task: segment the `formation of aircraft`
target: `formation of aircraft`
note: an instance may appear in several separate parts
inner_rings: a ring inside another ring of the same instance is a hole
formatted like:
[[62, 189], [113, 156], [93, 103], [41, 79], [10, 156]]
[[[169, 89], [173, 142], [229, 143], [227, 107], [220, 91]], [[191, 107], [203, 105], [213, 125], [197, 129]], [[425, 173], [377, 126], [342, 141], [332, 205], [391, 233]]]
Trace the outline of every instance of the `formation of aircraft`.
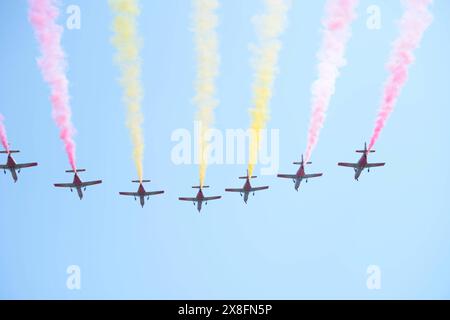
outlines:
[[66, 173], [74, 173], [73, 183], [68, 183], [54, 184], [55, 187], [60, 188], [70, 188], [71, 192], [73, 192], [73, 189], [76, 189], [79, 197], [81, 201], [83, 198], [83, 191], [86, 191], [86, 187], [95, 185], [103, 183], [102, 182], [102, 180], [83, 182], [82, 181], [78, 175], [78, 173], [87, 171], [84, 169], [79, 169], [77, 170], [67, 170]]
[[18, 177], [17, 173], [21, 173], [21, 169], [27, 168], [34, 167], [38, 165], [38, 163], [33, 163], [17, 164], [14, 159], [12, 155], [13, 154], [21, 152], [17, 150], [12, 150], [8, 151], [0, 151], [0, 154], [6, 154], [8, 155], [6, 164], [4, 165], [0, 165], [0, 169], [2, 169], [6, 175], [7, 171], [8, 170], [11, 174], [12, 178], [14, 181], [14, 183], [16, 183], [18, 179]]
[[223, 197], [219, 196], [205, 197], [203, 191], [204, 188], [209, 188], [209, 186], [194, 186], [191, 188], [196, 189], [198, 189], [198, 192], [195, 198], [184, 197], [180, 197], [179, 199], [180, 201], [184, 201], [193, 202], [194, 205], [197, 205], [197, 208], [198, 212], [201, 212], [203, 202], [206, 206], [208, 202], [209, 201], [218, 200], [222, 198]]
[[[354, 177], [357, 181], [366, 168], [370, 173], [370, 168], [385, 166], [385, 163], [368, 163], [368, 155], [376, 150], [369, 150], [366, 143], [363, 150], [356, 150], [357, 153], [363, 154], [357, 163], [349, 163], [339, 162], [338, 166], [354, 168], [355, 173]], [[79, 169], [77, 170], [67, 170], [66, 173], [73, 173], [74, 177], [72, 183], [63, 183], [53, 184], [58, 188], [69, 188], [72, 193], [74, 188], [77, 192], [80, 199], [83, 199], [83, 192], [89, 186], [101, 184], [103, 180], [98, 180], [83, 182], [80, 178], [78, 174], [87, 170]], [[295, 174], [278, 174], [277, 177], [287, 179], [292, 179], [295, 186], [295, 190], [298, 190], [303, 180], [307, 182], [310, 179], [323, 176], [322, 173], [307, 174], [305, 170], [306, 165], [313, 164], [310, 162], [305, 162], [302, 154], [301, 162], [293, 162], [293, 164], [300, 166]], [[21, 169], [38, 166], [38, 163], [31, 163], [17, 164], [12, 155], [21, 151], [16, 150], [0, 151], [0, 154], [7, 154], [7, 161], [5, 165], [0, 165], [0, 169], [6, 173], [8, 170], [16, 183], [18, 179], [17, 173], [20, 173]], [[251, 186], [251, 180], [257, 178], [256, 176], [250, 176], [247, 169], [247, 175], [239, 178], [246, 181], [242, 188], [228, 188], [224, 190], [227, 192], [241, 193], [240, 194], [246, 204], [250, 195], [256, 192], [269, 189], [269, 186], [255, 187]], [[162, 194], [165, 191], [157, 191], [147, 192], [144, 187], [144, 183], [149, 183], [151, 180], [134, 180], [133, 183], [138, 183], [139, 185], [137, 192], [120, 192], [119, 194], [123, 196], [133, 196], [135, 200], [139, 199], [141, 207], [144, 207], [146, 198], [148, 201], [150, 196]], [[200, 186], [191, 187], [198, 190], [196, 197], [180, 197], [179, 200], [192, 202], [197, 206], [197, 210], [201, 212], [203, 204], [207, 205], [208, 201], [218, 200], [223, 197], [219, 196], [205, 197], [203, 190], [210, 186]]]
[[368, 163], [368, 154], [371, 153], [375, 153], [375, 150], [368, 150], [367, 147], [367, 143], [365, 143], [364, 150], [356, 150], [356, 153], [362, 153], [361, 157], [357, 163], [344, 163], [342, 162], [338, 163], [338, 166], [354, 168], [355, 174], [354, 178], [358, 181], [360, 176], [365, 169], [367, 169], [369, 173], [370, 172], [370, 168], [379, 167], [385, 166], [385, 163]]
[[238, 189], [230, 188], [225, 189], [226, 192], [233, 192], [240, 193], [241, 197], [243, 196], [243, 199], [245, 203], [247, 203], [249, 196], [250, 193], [253, 193], [253, 197], [255, 194], [255, 192], [265, 190], [270, 188], [268, 186], [258, 187], [252, 187], [250, 180], [253, 179], [258, 178], [255, 176], [251, 176], [250, 178], [249, 173], [247, 169], [247, 175], [242, 177], [239, 177], [239, 179], [245, 179], [246, 181], [243, 187], [243, 188]]
[[146, 192], [146, 191], [143, 185], [144, 183], [148, 183], [152, 182], [149, 180], [145, 180], [139, 181], [140, 180], [135, 180], [131, 182], [134, 183], [139, 183], [139, 186], [137, 192], [120, 192], [119, 194], [123, 196], [133, 196], [135, 200], [140, 199], [140, 204], [142, 208], [144, 207], [145, 203], [145, 199], [149, 200], [151, 195], [152, 196], [162, 194], [164, 193], [164, 191], [160, 191]]
[[301, 165], [295, 174], [278, 174], [277, 177], [279, 178], [292, 179], [295, 185], [295, 189], [297, 192], [299, 188], [302, 181], [305, 180], [307, 184], [308, 180], [309, 179], [323, 176], [323, 174], [322, 173], [312, 174], [306, 174], [305, 171], [305, 165], [309, 165], [313, 163], [311, 162], [307, 162], [305, 163], [303, 155], [302, 156], [301, 162], [293, 162], [294, 165]]

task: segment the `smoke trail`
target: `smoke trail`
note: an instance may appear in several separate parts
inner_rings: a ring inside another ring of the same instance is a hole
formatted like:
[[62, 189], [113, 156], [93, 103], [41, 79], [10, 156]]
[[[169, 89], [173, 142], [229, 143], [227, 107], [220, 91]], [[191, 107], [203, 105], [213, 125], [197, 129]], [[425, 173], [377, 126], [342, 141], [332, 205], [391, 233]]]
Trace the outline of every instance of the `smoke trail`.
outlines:
[[114, 34], [112, 41], [117, 50], [116, 60], [121, 72], [121, 77], [120, 82], [124, 92], [123, 100], [127, 108], [127, 125], [130, 131], [133, 148], [133, 156], [136, 167], [139, 180], [143, 180], [144, 139], [142, 130], [143, 116], [141, 110], [141, 105], [143, 98], [143, 90], [141, 82], [141, 61], [140, 54], [141, 40], [138, 34], [137, 19], [140, 14], [139, 0], [109, 0], [110, 7], [114, 14], [113, 28]]
[[76, 147], [73, 138], [75, 131], [71, 121], [71, 111], [69, 99], [68, 82], [66, 75], [66, 61], [65, 54], [61, 45], [61, 39], [63, 31], [63, 27], [59, 26], [56, 21], [60, 13], [55, 1], [51, 0], [29, 0], [29, 19], [32, 25], [40, 47], [42, 57], [37, 61], [44, 79], [49, 84], [51, 91], [51, 100], [53, 117], [60, 131], [60, 138], [63, 140], [72, 170], [76, 170]]
[[258, 39], [258, 44], [254, 48], [254, 66], [253, 103], [254, 107], [250, 110], [251, 120], [250, 128], [253, 135], [250, 140], [248, 174], [252, 176], [255, 165], [257, 161], [260, 144], [260, 136], [261, 132], [266, 126], [269, 116], [269, 104], [273, 94], [273, 87], [278, 68], [279, 53], [282, 46], [279, 39], [286, 27], [287, 21], [287, 15], [289, 8], [287, 1], [281, 0], [265, 0], [265, 14], [254, 17], [254, 22]]
[[393, 50], [390, 57], [388, 67], [390, 75], [384, 87], [383, 97], [375, 125], [374, 131], [369, 146], [369, 150], [373, 148], [394, 108], [402, 89], [408, 78], [408, 68], [414, 61], [414, 50], [419, 47], [424, 34], [427, 29], [431, 24], [433, 18], [431, 14], [428, 10], [428, 6], [432, 3], [432, 0], [411, 0], [402, 2], [406, 8], [400, 23], [400, 34], [393, 45]]
[[2, 144], [5, 151], [9, 153], [9, 145], [7, 136], [6, 131], [4, 124], [4, 118], [2, 114], [0, 114], [0, 139]]
[[200, 123], [199, 157], [200, 161], [199, 173], [200, 177], [200, 185], [203, 186], [205, 178], [208, 162], [207, 152], [208, 150], [208, 143], [206, 135], [208, 129], [212, 126], [214, 119], [214, 110], [217, 106], [218, 102], [215, 97], [216, 89], [215, 81], [219, 72], [220, 59], [218, 50], [218, 38], [216, 30], [218, 23], [218, 19], [216, 11], [220, 3], [216, 0], [193, 0], [194, 11], [193, 18], [193, 29], [195, 36], [195, 40], [197, 59], [197, 75], [195, 87], [196, 93], [194, 101], [198, 108], [197, 119]]
[[340, 74], [340, 68], [346, 65], [345, 55], [347, 44], [351, 36], [351, 24], [356, 17], [355, 11], [358, 4], [358, 0], [328, 0], [325, 9], [326, 13], [322, 23], [324, 29], [323, 34], [322, 44], [317, 56], [318, 60], [318, 78], [313, 84], [311, 89], [312, 93], [311, 108], [312, 110], [307, 140], [307, 145], [305, 153], [305, 161], [309, 161], [311, 157], [312, 153], [318, 142], [321, 130], [324, 124], [326, 115], [332, 96], [335, 92], [336, 81]]

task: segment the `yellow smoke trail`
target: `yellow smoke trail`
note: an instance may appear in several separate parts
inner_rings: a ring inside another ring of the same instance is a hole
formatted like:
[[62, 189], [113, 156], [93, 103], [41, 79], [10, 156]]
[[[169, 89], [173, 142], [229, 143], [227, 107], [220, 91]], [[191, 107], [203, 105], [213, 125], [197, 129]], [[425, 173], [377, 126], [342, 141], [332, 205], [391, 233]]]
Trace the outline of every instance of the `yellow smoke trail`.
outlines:
[[263, 15], [255, 16], [254, 21], [259, 44], [253, 48], [254, 52], [254, 68], [253, 99], [253, 107], [250, 111], [251, 119], [250, 129], [252, 134], [250, 140], [248, 173], [252, 177], [255, 164], [257, 163], [260, 144], [260, 139], [261, 131], [265, 128], [269, 118], [269, 104], [273, 94], [273, 87], [278, 68], [279, 53], [281, 49], [281, 43], [279, 39], [285, 29], [287, 21], [287, 15], [289, 8], [288, 3], [284, 0], [264, 0], [266, 12]]
[[113, 28], [114, 34], [112, 41], [117, 50], [116, 60], [121, 71], [121, 75], [120, 82], [124, 91], [124, 95], [123, 99], [127, 109], [127, 125], [130, 131], [133, 147], [133, 156], [137, 170], [139, 181], [143, 180], [144, 139], [141, 126], [143, 121], [143, 116], [141, 110], [141, 105], [143, 98], [143, 91], [140, 78], [141, 78], [140, 40], [137, 29], [137, 19], [140, 14], [139, 0], [109, 0], [109, 4], [114, 16]]
[[197, 120], [200, 124], [199, 147], [199, 165], [200, 185], [203, 187], [208, 163], [208, 159], [207, 155], [209, 146], [206, 134], [212, 125], [214, 120], [214, 110], [217, 106], [218, 102], [215, 97], [216, 90], [215, 81], [219, 72], [220, 59], [218, 50], [218, 38], [216, 30], [218, 23], [218, 18], [215, 12], [219, 5], [218, 0], [193, 0], [193, 29], [194, 33], [197, 58], [197, 73], [195, 86], [196, 92], [194, 100], [198, 110], [197, 115]]

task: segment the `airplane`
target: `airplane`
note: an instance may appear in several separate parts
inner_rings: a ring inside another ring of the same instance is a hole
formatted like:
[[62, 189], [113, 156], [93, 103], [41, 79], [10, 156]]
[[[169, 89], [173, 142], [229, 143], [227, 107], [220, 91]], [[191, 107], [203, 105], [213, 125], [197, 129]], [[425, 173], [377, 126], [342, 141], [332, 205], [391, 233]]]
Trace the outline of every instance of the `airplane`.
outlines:
[[292, 175], [288, 174], [278, 174], [277, 177], [280, 178], [292, 179], [295, 185], [295, 189], [297, 192], [299, 188], [302, 181], [305, 180], [307, 184], [308, 180], [309, 179], [323, 176], [323, 174], [322, 173], [312, 174], [306, 174], [305, 171], [305, 165], [309, 165], [313, 163], [311, 162], [307, 162], [305, 163], [303, 155], [302, 154], [302, 158], [301, 162], [293, 162], [294, 165], [300, 165], [300, 167], [296, 173]]
[[249, 173], [247, 169], [247, 176], [241, 177], [238, 178], [241, 179], [245, 179], [246, 181], [242, 189], [237, 189], [229, 188], [224, 190], [227, 192], [236, 192], [240, 193], [241, 197], [243, 196], [243, 199], [245, 203], [247, 203], [249, 196], [250, 193], [253, 193], [253, 197], [255, 194], [255, 192], [268, 189], [270, 188], [268, 186], [258, 187], [252, 187], [250, 181], [252, 179], [258, 178], [255, 176], [249, 176]]
[[120, 192], [119, 194], [123, 196], [133, 196], [136, 201], [138, 197], [140, 200], [141, 207], [143, 208], [145, 204], [145, 199], [146, 197], [148, 201], [150, 197], [151, 196], [165, 193], [163, 192], [165, 191], [160, 191], [146, 192], [146, 191], [143, 185], [144, 183], [148, 183], [152, 182], [149, 180], [145, 180], [139, 181], [139, 180], [135, 180], [131, 182], [134, 183], [139, 183], [139, 187], [137, 192], [133, 193], [134, 192]]
[[6, 154], [8, 155], [7, 162], [5, 165], [0, 165], [0, 169], [2, 169], [6, 175], [6, 170], [9, 170], [15, 183], [17, 182], [18, 178], [17, 173], [21, 173], [21, 169], [32, 167], [34, 167], [38, 165], [38, 163], [17, 164], [12, 156], [12, 154], [21, 152], [17, 150], [11, 150], [9, 151], [0, 151], [0, 154]]
[[76, 170], [66, 170], [66, 173], [74, 173], [74, 178], [72, 183], [54, 184], [55, 187], [60, 188], [70, 188], [71, 192], [73, 192], [73, 189], [76, 189], [79, 197], [81, 201], [83, 198], [83, 190], [86, 191], [86, 187], [95, 185], [103, 183], [102, 182], [102, 180], [91, 181], [87, 182], [82, 182], [78, 175], [78, 173], [82, 172], [86, 172], [86, 170], [84, 169], [78, 169]]
[[367, 147], [367, 143], [365, 143], [364, 150], [356, 150], [356, 153], [361, 153], [363, 154], [358, 162], [359, 163], [338, 163], [338, 166], [347, 167], [353, 168], [355, 172], [355, 180], [357, 180], [358, 181], [360, 176], [362, 172], [366, 169], [370, 172], [370, 168], [376, 167], [380, 167], [385, 166], [385, 163], [368, 163], [368, 154], [370, 153], [374, 153], [377, 151], [373, 150], [368, 150]]
[[192, 201], [195, 206], [197, 203], [197, 208], [198, 212], [201, 212], [203, 202], [205, 202], [206, 206], [208, 201], [210, 201], [217, 200], [222, 198], [221, 196], [205, 197], [203, 193], [203, 189], [208, 188], [210, 187], [208, 186], [194, 186], [191, 188], [199, 190], [195, 198], [181, 197], [178, 199], [181, 201]]

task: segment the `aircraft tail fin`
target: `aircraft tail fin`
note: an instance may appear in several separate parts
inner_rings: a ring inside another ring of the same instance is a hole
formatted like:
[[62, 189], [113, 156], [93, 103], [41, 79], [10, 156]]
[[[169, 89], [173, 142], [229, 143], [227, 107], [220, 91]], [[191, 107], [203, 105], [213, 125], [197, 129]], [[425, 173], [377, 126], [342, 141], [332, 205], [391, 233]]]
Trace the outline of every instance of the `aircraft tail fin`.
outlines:
[[311, 165], [312, 163], [313, 162], [309, 162], [309, 161], [305, 163], [304, 159], [304, 155], [302, 154], [301, 158], [301, 162], [297, 161], [292, 163], [295, 165]]
[[253, 179], [258, 177], [256, 176], [249, 176], [249, 170], [247, 170], [247, 176], [242, 176], [237, 178], [240, 179]]
[[370, 153], [374, 153], [377, 151], [373, 150], [368, 150], [367, 147], [367, 143], [365, 143], [364, 146], [364, 150], [356, 150], [356, 153], [365, 153], [363, 154]]

